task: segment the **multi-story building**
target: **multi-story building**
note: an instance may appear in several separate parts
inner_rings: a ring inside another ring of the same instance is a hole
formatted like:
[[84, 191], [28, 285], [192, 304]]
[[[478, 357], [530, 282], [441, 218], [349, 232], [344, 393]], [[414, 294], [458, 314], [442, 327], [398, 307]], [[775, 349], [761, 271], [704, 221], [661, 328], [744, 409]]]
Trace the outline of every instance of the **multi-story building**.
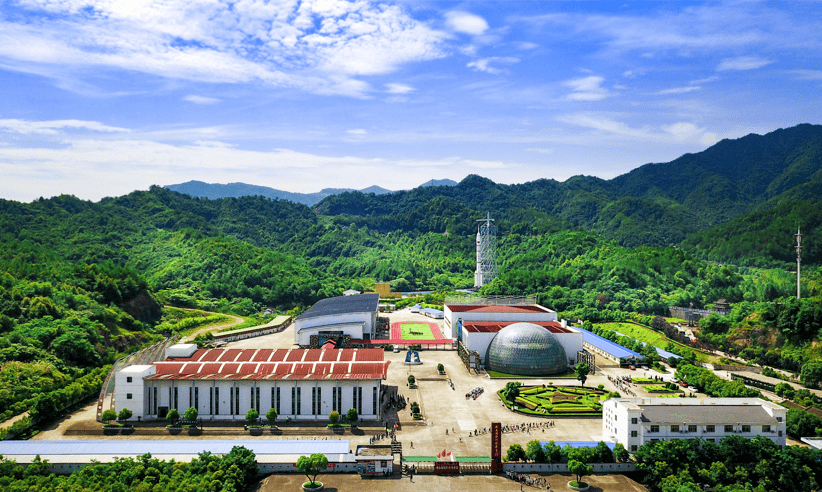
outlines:
[[786, 445], [786, 408], [760, 398], [613, 398], [603, 402], [602, 422], [604, 439], [623, 444], [628, 451], [633, 452], [648, 441], [697, 438], [717, 442], [727, 435], [738, 435], [750, 438], [761, 435], [782, 446]]
[[115, 398], [117, 409], [130, 408], [135, 418], [163, 418], [171, 408], [181, 413], [194, 406], [202, 419], [243, 419], [247, 411], [254, 408], [262, 416], [273, 407], [280, 416], [301, 419], [324, 420], [334, 409], [342, 414], [354, 407], [362, 419], [380, 419], [381, 386], [390, 362], [384, 360], [383, 349], [197, 349], [196, 345], [179, 344], [167, 348], [166, 359], [147, 365], [129, 366], [115, 373]]

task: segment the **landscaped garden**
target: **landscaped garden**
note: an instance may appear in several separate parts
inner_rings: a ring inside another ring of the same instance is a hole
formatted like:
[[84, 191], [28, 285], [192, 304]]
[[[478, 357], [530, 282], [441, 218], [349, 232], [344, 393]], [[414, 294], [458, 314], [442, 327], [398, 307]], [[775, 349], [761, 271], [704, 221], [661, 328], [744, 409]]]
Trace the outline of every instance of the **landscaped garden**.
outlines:
[[[600, 415], [602, 410], [602, 402], [615, 394], [603, 389], [574, 386], [544, 386], [519, 386], [516, 392], [511, 391], [508, 386], [496, 392], [507, 408], [515, 411], [532, 415], [549, 416], [577, 416]], [[514, 395], [513, 402], [506, 398]]]

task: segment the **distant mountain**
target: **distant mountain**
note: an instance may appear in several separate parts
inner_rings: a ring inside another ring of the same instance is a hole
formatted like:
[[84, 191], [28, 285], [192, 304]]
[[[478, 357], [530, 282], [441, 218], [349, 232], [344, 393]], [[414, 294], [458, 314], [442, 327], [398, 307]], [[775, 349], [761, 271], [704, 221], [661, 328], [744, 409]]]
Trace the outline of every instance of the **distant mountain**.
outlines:
[[420, 185], [420, 187], [425, 187], [446, 186], [455, 186], [459, 183], [450, 179], [444, 179], [438, 180], [432, 179]]
[[[268, 187], [243, 183], [213, 184], [193, 180], [185, 183], [164, 186], [167, 189], [195, 197], [215, 199], [234, 197], [238, 198], [244, 196], [261, 196], [273, 199], [287, 200], [309, 206], [316, 204], [326, 197], [356, 190], [344, 188], [326, 188], [317, 193], [306, 194], [279, 190]], [[385, 194], [393, 192], [377, 186], [372, 186], [360, 191], [364, 193]]]

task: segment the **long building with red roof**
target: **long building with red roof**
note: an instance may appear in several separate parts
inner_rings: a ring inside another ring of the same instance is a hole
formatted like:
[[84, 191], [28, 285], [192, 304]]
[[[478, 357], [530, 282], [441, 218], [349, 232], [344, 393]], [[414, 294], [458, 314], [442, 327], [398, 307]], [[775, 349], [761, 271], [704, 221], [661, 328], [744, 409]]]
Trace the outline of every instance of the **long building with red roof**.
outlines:
[[189, 408], [196, 407], [201, 419], [243, 419], [250, 408], [264, 416], [271, 407], [282, 417], [297, 419], [324, 420], [333, 409], [343, 414], [355, 407], [362, 419], [380, 419], [381, 386], [390, 362], [384, 360], [384, 351], [379, 349], [199, 349], [191, 344], [177, 344], [167, 350], [165, 359], [148, 365], [128, 366], [115, 374], [115, 398], [117, 409], [128, 408], [141, 419], [164, 418], [170, 409], [177, 409], [181, 415]]
[[458, 324], [473, 321], [497, 321], [509, 323], [514, 322], [558, 322], [558, 314], [554, 311], [536, 304], [507, 305], [503, 304], [458, 304], [444, 304], [444, 335], [449, 338], [455, 339], [459, 338]]

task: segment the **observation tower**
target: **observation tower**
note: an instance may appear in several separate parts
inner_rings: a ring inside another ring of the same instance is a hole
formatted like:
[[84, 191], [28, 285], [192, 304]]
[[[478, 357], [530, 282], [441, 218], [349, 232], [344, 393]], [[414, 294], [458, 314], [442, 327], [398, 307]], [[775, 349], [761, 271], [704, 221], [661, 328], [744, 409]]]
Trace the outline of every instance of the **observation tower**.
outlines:
[[497, 239], [496, 235], [497, 229], [490, 217], [488, 211], [486, 219], [479, 219], [478, 232], [476, 238], [476, 249], [477, 261], [475, 273], [475, 280], [474, 287], [479, 288], [493, 281], [498, 275], [497, 262]]

